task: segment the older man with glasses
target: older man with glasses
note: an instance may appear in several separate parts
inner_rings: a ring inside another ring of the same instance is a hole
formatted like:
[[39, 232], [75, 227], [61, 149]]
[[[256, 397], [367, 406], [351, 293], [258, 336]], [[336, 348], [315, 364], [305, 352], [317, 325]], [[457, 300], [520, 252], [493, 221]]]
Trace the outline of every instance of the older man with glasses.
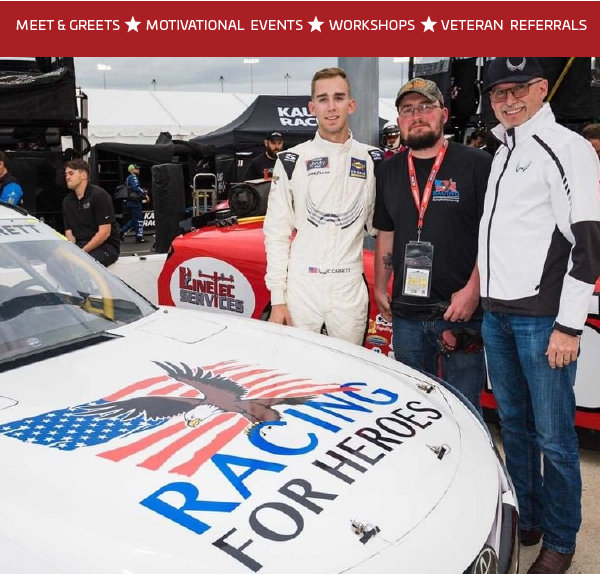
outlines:
[[582, 137], [557, 123], [549, 105], [544, 103], [549, 84], [535, 58], [500, 58], [491, 61], [484, 91], [489, 93], [492, 107], [500, 125], [492, 130], [502, 144], [493, 161], [480, 229], [479, 258], [482, 303], [485, 310], [483, 330], [489, 374], [498, 405], [507, 465], [516, 489], [520, 510], [521, 543], [534, 546], [543, 538], [543, 547], [527, 574], [563, 574], [570, 567], [581, 521], [581, 480], [577, 437], [574, 429], [575, 408], [574, 385], [580, 338], [596, 280], [600, 273], [600, 235], [599, 162], [594, 150]]
[[[396, 99], [401, 137], [408, 148], [383, 162], [378, 173], [374, 225], [378, 230], [375, 259], [375, 298], [382, 316], [393, 323], [392, 341], [396, 359], [410, 366], [439, 376], [461, 392], [479, 410], [480, 395], [486, 377], [481, 335], [482, 310], [479, 304], [479, 276], [476, 264], [478, 229], [492, 156], [483, 151], [445, 140], [444, 125], [449, 118], [442, 94], [434, 82], [416, 77], [401, 88]], [[387, 286], [393, 270], [394, 274], [392, 297], [388, 297]]]

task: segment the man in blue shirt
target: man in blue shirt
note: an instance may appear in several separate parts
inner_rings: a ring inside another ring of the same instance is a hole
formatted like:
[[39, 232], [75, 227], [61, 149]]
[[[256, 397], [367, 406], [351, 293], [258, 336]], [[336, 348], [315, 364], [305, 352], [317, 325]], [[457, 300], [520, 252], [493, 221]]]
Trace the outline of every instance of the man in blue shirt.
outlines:
[[6, 155], [0, 150], [0, 201], [17, 205], [19, 204], [23, 195], [23, 191], [17, 179], [9, 173], [6, 164]]
[[124, 241], [124, 236], [130, 229], [134, 228], [136, 232], [136, 243], [144, 243], [143, 232], [143, 221], [142, 204], [148, 202], [148, 196], [146, 191], [140, 186], [139, 179], [139, 166], [135, 164], [131, 164], [128, 168], [129, 174], [125, 183], [129, 191], [129, 195], [126, 201], [126, 207], [131, 213], [131, 217], [129, 221], [121, 227], [120, 232], [121, 241]]

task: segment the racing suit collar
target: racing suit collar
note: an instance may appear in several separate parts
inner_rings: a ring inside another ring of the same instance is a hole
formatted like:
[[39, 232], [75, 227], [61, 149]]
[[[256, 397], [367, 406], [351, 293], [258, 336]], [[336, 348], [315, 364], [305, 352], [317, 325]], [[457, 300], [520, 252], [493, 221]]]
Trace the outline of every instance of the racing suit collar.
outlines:
[[344, 143], [340, 144], [331, 142], [322, 138], [317, 130], [315, 134], [314, 142], [323, 148], [332, 153], [341, 153], [349, 150], [352, 145], [353, 140], [353, 136], [351, 131], [349, 129], [349, 137]]
[[555, 117], [551, 109], [550, 104], [545, 103], [539, 111], [530, 119], [521, 125], [514, 128], [507, 129], [501, 124], [499, 124], [491, 130], [494, 136], [502, 143], [512, 150], [517, 144], [522, 142], [529, 138], [536, 133], [550, 120], [554, 123]]

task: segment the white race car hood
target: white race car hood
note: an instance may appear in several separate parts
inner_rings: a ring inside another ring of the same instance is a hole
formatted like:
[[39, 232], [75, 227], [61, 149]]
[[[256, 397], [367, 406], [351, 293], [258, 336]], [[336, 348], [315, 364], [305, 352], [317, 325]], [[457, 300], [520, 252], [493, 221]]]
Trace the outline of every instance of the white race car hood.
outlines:
[[[473, 482], [479, 490], [474, 515], [484, 517], [468, 551], [475, 554], [487, 534], [497, 501], [498, 475], [488, 438], [474, 417], [451, 393], [418, 372], [366, 350], [319, 336], [248, 320], [238, 321], [202, 313], [163, 309], [145, 319], [114, 331], [118, 338], [3, 373], [0, 388], [1, 513], [0, 550], [12, 547], [31, 552], [36, 574], [163, 574], [180, 568], [202, 573], [309, 573], [369, 572], [368, 560], [394, 546], [401, 547], [429, 516], [450, 489], [460, 465], [466, 463], [461, 452], [467, 441]], [[398, 570], [397, 556], [389, 561], [389, 573]]]

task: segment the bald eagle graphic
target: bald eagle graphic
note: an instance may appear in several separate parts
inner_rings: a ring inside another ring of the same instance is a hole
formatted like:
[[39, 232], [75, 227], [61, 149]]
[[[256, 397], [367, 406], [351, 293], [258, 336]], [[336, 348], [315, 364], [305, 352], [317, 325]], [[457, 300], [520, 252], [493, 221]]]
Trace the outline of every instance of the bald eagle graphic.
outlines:
[[198, 367], [195, 374], [188, 365], [182, 363], [180, 367], [168, 362], [163, 363], [154, 361], [172, 378], [197, 390], [202, 396], [192, 398], [188, 397], [153, 396], [140, 397], [108, 402], [96, 405], [86, 405], [80, 413], [86, 415], [93, 415], [103, 418], [110, 417], [125, 420], [132, 420], [142, 415], [147, 420], [170, 418], [183, 414], [188, 427], [197, 427], [202, 419], [194, 415], [197, 407], [212, 407], [213, 412], [210, 416], [221, 413], [238, 413], [253, 425], [262, 422], [277, 421], [281, 419], [281, 414], [272, 407], [279, 405], [295, 405], [302, 404], [315, 396], [262, 398], [246, 399], [247, 390], [231, 379]]

